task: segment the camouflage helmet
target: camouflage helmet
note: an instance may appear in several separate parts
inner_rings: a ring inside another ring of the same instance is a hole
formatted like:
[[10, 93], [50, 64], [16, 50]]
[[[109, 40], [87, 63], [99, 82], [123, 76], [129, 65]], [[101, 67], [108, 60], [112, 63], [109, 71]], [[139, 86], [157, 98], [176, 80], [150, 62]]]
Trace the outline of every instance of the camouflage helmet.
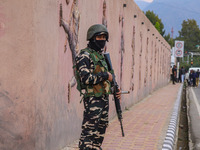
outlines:
[[107, 26], [105, 26], [101, 24], [97, 24], [93, 25], [88, 29], [87, 34], [87, 40], [93, 39], [92, 38], [96, 35], [100, 35], [105, 34], [106, 35], [106, 39], [108, 42], [108, 38], [109, 36], [108, 31], [106, 27]]

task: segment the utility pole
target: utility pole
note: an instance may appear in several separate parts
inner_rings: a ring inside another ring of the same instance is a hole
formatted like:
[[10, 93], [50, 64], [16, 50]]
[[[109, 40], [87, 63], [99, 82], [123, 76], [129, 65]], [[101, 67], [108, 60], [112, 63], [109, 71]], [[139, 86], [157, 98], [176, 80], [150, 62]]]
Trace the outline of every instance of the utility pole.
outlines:
[[194, 56], [193, 52], [189, 52], [191, 55], [191, 68], [193, 65], [193, 54]]
[[189, 53], [191, 56], [191, 68], [193, 65], [193, 56], [200, 56], [200, 53], [198, 52], [189, 52]]
[[193, 65], [193, 53], [191, 53], [191, 68]]
[[180, 60], [179, 62], [180, 57], [177, 57], [177, 80], [179, 77], [179, 72]]
[[189, 53], [187, 56], [187, 64], [189, 64]]
[[171, 31], [171, 37], [173, 40], [173, 35], [174, 31], [172, 26]]

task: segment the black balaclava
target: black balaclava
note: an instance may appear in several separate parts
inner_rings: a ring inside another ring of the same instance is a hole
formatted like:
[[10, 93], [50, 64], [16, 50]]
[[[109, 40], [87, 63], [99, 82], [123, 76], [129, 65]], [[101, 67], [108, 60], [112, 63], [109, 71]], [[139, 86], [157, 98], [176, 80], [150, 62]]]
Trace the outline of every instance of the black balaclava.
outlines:
[[93, 38], [89, 41], [88, 46], [89, 47], [92, 49], [93, 49], [98, 52], [102, 52], [104, 47], [105, 47], [106, 41], [107, 40], [96, 40], [95, 35], [94, 38]]

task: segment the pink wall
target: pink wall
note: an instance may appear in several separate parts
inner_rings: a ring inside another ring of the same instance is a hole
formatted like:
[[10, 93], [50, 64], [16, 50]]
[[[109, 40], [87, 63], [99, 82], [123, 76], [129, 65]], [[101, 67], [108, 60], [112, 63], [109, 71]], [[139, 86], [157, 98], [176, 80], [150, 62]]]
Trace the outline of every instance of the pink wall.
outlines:
[[[132, 0], [122, 0], [118, 1], [114, 0], [96, 0], [38, 0], [30, 1], [19, 0], [15, 1], [0, 1], [0, 64], [1, 68], [0, 79], [0, 140], [0, 149], [13, 150], [58, 150], [70, 143], [79, 138], [82, 118], [83, 104], [79, 103], [80, 97], [75, 85], [73, 87], [74, 82], [72, 66], [72, 51], [77, 52], [86, 46], [86, 34], [87, 30], [92, 24], [105, 22], [103, 23], [107, 25], [110, 35], [109, 43], [107, 43], [107, 51], [110, 52], [118, 83], [123, 90], [130, 90], [131, 94], [122, 96], [122, 109], [130, 107], [148, 95], [153, 91], [167, 84], [169, 80], [170, 56], [170, 47], [167, 43], [147, 19], [143, 13]], [[59, 18], [60, 4], [62, 4], [63, 18], [69, 25], [68, 33], [64, 31], [63, 27], [59, 25]], [[110, 120], [115, 116], [114, 103], [110, 100]], [[70, 40], [69, 32], [74, 39], [72, 43]], [[126, 3], [126, 7], [122, 6]]]

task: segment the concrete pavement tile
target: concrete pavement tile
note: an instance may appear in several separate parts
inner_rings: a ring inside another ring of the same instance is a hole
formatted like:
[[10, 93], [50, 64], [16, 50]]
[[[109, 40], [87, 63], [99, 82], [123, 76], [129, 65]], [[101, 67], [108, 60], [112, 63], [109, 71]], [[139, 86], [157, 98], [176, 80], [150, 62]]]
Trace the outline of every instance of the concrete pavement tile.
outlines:
[[117, 137], [117, 140], [113, 140], [112, 145], [109, 145], [109, 150], [113, 145], [112, 150], [120, 150], [124, 149], [131, 150], [157, 150], [160, 146], [162, 144], [161, 140], [163, 140], [162, 135], [166, 132], [173, 106], [180, 86], [178, 83], [176, 86], [168, 85], [151, 94], [151, 96], [140, 102], [135, 105], [127, 111], [123, 113], [123, 122], [125, 137], [121, 137], [121, 130], [120, 126], [115, 124], [119, 124], [118, 120], [116, 119], [110, 123], [105, 138], [102, 148], [105, 150], [108, 150], [108, 144], [111, 139]]

